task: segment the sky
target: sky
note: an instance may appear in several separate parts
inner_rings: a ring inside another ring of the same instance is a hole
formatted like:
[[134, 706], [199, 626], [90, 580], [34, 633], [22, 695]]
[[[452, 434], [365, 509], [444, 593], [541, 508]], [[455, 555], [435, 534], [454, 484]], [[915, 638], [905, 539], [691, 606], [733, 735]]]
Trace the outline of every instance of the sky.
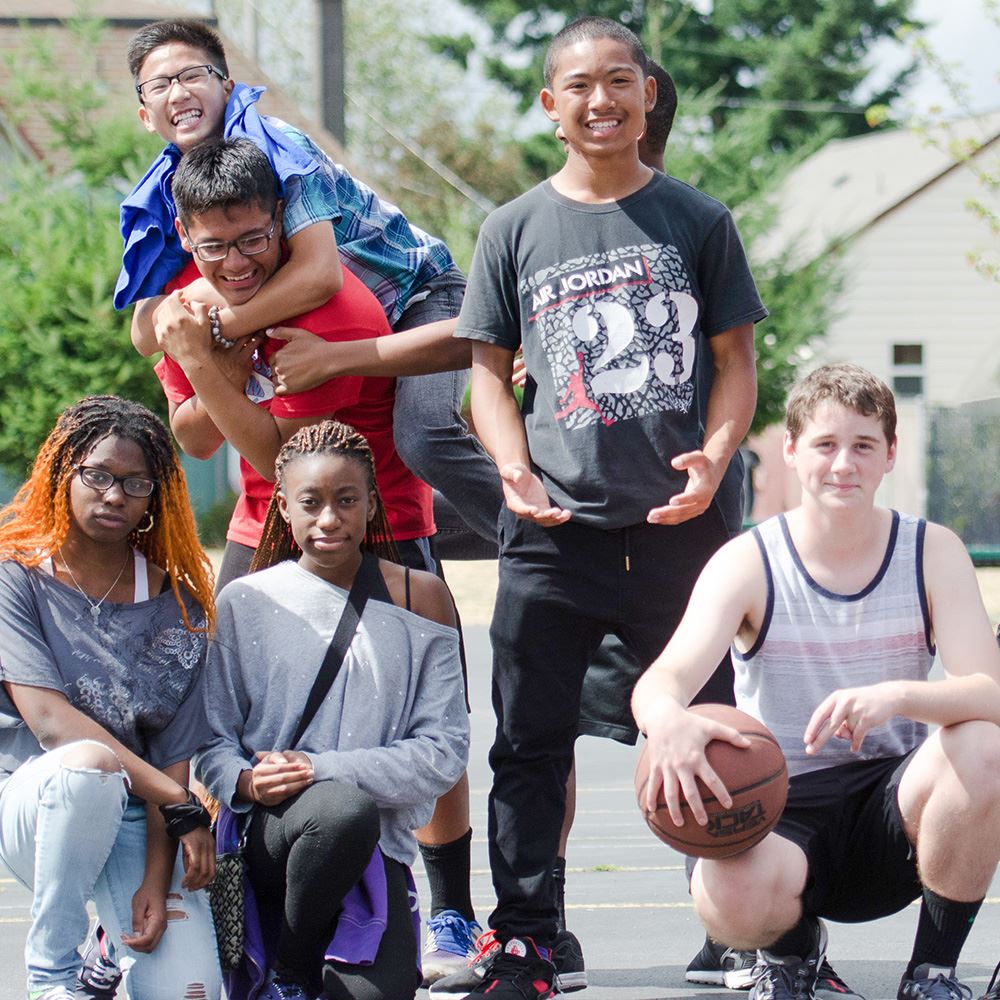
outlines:
[[[931, 47], [947, 62], [956, 66], [957, 75], [969, 85], [969, 106], [974, 111], [1000, 110], [1000, 27], [988, 18], [983, 0], [917, 0], [914, 9], [915, 17], [928, 23], [927, 37]], [[958, 111], [942, 82], [931, 73], [922, 72], [916, 84], [911, 86], [904, 102], [918, 113], [926, 113], [933, 105], [940, 105], [944, 112]], [[874, 53], [874, 63], [887, 72], [906, 61], [888, 50], [893, 47], [886, 44], [884, 53]]]

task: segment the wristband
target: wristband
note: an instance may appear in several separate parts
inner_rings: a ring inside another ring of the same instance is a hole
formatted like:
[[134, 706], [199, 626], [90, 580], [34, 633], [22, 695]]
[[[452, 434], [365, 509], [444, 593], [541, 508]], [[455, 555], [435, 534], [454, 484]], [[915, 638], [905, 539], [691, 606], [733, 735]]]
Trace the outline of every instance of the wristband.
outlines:
[[228, 349], [234, 347], [236, 342], [225, 337], [222, 333], [221, 321], [219, 317], [219, 306], [213, 305], [209, 307], [208, 314], [212, 339], [222, 347]]
[[187, 801], [181, 803], [160, 805], [159, 810], [165, 821], [167, 834], [174, 838], [178, 839], [200, 826], [207, 828], [211, 827], [211, 817], [208, 811], [194, 792], [188, 791]]

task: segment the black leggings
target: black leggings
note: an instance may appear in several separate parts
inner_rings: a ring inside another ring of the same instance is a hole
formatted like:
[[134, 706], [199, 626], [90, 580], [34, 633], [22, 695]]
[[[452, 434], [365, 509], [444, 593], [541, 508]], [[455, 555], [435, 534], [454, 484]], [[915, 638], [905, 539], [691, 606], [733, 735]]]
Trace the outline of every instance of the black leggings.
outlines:
[[420, 980], [416, 968], [416, 946], [404, 865], [385, 858], [389, 909], [389, 920], [374, 964], [367, 967], [325, 962], [323, 953], [333, 934], [345, 895], [362, 875], [379, 840], [380, 824], [377, 807], [369, 795], [353, 786], [334, 781], [320, 781], [275, 807], [254, 806], [246, 850], [249, 874], [266, 926], [271, 923], [266, 916], [280, 914], [274, 968], [280, 978], [291, 980], [316, 994], [321, 986], [330, 1000], [403, 1000], [414, 995]]

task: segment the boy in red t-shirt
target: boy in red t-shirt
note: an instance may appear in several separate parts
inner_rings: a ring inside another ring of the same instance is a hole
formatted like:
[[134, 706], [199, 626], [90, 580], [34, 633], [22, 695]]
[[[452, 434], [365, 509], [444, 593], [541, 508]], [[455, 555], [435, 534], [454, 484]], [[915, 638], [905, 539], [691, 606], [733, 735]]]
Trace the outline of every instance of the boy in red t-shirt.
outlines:
[[[383, 377], [340, 377], [303, 393], [274, 396], [268, 359], [278, 345], [255, 335], [230, 346], [221, 338], [211, 308], [186, 298], [183, 287], [202, 276], [231, 304], [246, 304], [283, 263], [283, 249], [279, 234], [282, 204], [276, 196], [273, 171], [264, 154], [249, 140], [219, 140], [203, 144], [188, 154], [176, 173], [173, 187], [180, 238], [195, 258], [167, 288], [169, 296], [162, 307], [170, 319], [162, 325], [161, 346], [167, 354], [155, 367], [170, 404], [170, 425], [185, 452], [206, 459], [226, 440], [241, 454], [241, 493], [230, 524], [219, 586], [245, 573], [261, 533], [264, 514], [273, 488], [274, 460], [280, 446], [297, 428], [331, 417], [354, 426], [366, 436], [374, 451], [378, 482], [395, 537], [407, 562], [425, 568], [429, 554], [427, 539], [434, 533], [430, 488], [409, 472], [395, 451], [392, 423], [395, 379]], [[286, 321], [286, 325], [306, 329], [328, 341], [348, 341], [389, 335], [392, 331], [377, 300], [355, 276], [346, 273], [342, 289], [323, 306]]]

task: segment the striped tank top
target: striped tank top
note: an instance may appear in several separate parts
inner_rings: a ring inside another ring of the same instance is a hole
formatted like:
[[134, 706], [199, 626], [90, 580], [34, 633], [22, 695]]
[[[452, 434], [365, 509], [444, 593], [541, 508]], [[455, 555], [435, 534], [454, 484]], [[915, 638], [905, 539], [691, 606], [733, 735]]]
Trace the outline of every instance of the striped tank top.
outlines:
[[833, 738], [814, 756], [806, 756], [802, 736], [814, 709], [834, 690], [899, 679], [926, 680], [934, 658], [923, 573], [924, 520], [894, 512], [886, 553], [873, 580], [860, 593], [845, 595], [832, 593], [813, 580], [798, 555], [783, 515], [769, 519], [752, 530], [763, 559], [767, 583], [767, 602], [761, 630], [752, 648], [744, 654], [733, 648], [737, 706], [765, 723], [778, 739], [792, 775], [855, 761], [905, 754], [926, 739], [927, 726], [899, 716], [868, 732], [857, 755], [848, 742]]

